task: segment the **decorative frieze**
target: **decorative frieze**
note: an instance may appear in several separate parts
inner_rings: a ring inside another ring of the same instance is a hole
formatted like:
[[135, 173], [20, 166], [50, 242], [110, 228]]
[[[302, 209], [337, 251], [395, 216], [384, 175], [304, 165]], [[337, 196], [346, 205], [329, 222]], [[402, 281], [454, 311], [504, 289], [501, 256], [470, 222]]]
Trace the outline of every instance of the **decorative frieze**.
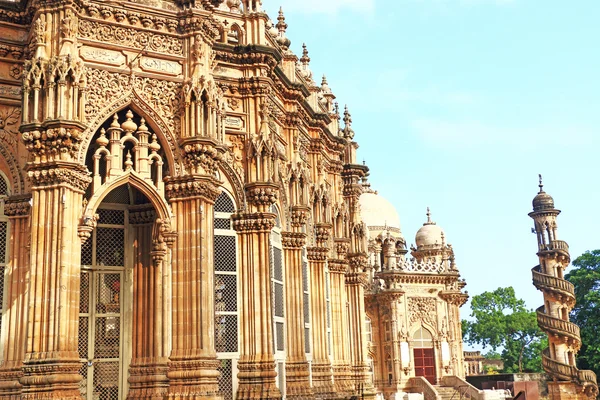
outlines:
[[80, 38], [89, 39], [106, 43], [111, 43], [127, 47], [139, 49], [149, 50], [160, 53], [179, 56], [183, 56], [183, 39], [174, 36], [162, 34], [157, 32], [151, 32], [122, 26], [105, 24], [99, 22], [82, 19], [79, 23], [78, 33]]

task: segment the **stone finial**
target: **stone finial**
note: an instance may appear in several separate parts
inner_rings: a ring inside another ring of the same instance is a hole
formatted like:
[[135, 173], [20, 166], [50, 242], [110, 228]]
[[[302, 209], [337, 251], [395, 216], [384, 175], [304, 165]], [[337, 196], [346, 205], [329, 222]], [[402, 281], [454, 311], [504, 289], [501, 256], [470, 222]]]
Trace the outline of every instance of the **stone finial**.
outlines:
[[430, 207], [427, 207], [427, 211], [426, 213], [427, 219], [427, 223], [430, 224], [432, 223], [431, 216], [431, 214]]
[[540, 174], [538, 174], [539, 178], [539, 185], [538, 185], [540, 189], [540, 193], [543, 192], [543, 188], [542, 175]]
[[278, 18], [277, 17], [278, 22], [276, 25], [278, 32], [278, 36], [276, 40], [284, 49], [288, 49], [291, 44], [291, 40], [286, 37], [286, 30], [288, 26], [285, 21], [285, 17], [282, 8], [280, 8]]
[[310, 62], [310, 56], [309, 58], [307, 47], [305, 43], [302, 44], [303, 52], [301, 59], [300, 57], [300, 61], [303, 65], [307, 66]]

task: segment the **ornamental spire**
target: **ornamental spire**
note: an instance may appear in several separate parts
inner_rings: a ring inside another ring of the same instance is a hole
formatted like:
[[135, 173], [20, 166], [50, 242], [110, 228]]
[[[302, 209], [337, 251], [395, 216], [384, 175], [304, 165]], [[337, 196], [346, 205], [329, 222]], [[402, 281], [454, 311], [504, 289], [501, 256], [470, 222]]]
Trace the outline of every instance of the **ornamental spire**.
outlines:
[[538, 174], [539, 178], [539, 185], [538, 185], [540, 189], [539, 193], [542, 193], [543, 192], [543, 188], [542, 175], [540, 174]]

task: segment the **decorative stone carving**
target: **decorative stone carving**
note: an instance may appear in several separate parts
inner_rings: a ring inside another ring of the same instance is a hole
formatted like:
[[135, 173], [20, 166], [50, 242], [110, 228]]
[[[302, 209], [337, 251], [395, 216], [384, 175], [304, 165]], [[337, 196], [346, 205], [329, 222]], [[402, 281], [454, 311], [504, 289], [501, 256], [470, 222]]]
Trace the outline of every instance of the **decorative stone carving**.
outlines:
[[78, 164], [55, 162], [49, 166], [43, 165], [30, 165], [28, 172], [28, 176], [34, 186], [48, 186], [61, 184], [65, 184], [70, 186], [74, 189], [84, 192], [92, 180], [86, 167]]
[[233, 229], [239, 232], [270, 232], [275, 224], [275, 214], [269, 213], [239, 213], [233, 215]]
[[265, 183], [256, 183], [252, 184], [246, 184], [246, 197], [248, 202], [253, 204], [257, 206], [269, 206], [277, 202], [278, 193], [278, 189], [277, 185], [273, 184]]
[[30, 212], [31, 207], [30, 203], [31, 199], [31, 195], [22, 195], [20, 196], [13, 196], [5, 199], [4, 204], [4, 214], [9, 217], [19, 217], [28, 216]]
[[285, 248], [296, 249], [300, 249], [305, 246], [306, 242], [306, 234], [299, 232], [282, 232], [282, 245], [285, 250]]
[[210, 177], [204, 176], [187, 175], [181, 177], [166, 179], [166, 192], [167, 196], [170, 200], [193, 197], [202, 197], [213, 203], [221, 193], [219, 186], [219, 182]]
[[76, 157], [82, 138], [82, 134], [80, 130], [61, 127], [59, 128], [49, 128], [45, 130], [36, 130], [23, 132], [22, 139], [28, 151], [37, 158], [51, 160], [67, 160], [72, 157]]
[[436, 302], [435, 298], [421, 297], [408, 297], [409, 322], [411, 326], [420, 321], [424, 322], [435, 328], [437, 327], [437, 321]]
[[121, 45], [138, 49], [146, 49], [161, 53], [180, 56], [183, 56], [183, 40], [170, 35], [144, 31], [120, 26], [110, 25], [94, 21], [84, 20], [79, 21], [79, 28], [78, 33], [80, 38], [87, 38], [99, 41]]

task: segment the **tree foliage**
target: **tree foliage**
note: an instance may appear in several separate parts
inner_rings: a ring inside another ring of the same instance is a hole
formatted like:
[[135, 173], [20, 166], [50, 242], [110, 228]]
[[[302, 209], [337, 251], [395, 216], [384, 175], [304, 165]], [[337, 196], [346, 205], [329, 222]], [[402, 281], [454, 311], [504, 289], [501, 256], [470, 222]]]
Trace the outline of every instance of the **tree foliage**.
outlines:
[[577, 357], [577, 361], [579, 369], [590, 369], [600, 376], [600, 335], [598, 335], [598, 328], [600, 325], [600, 250], [587, 251], [572, 262], [574, 268], [565, 276], [575, 287], [576, 304], [572, 311], [570, 316], [572, 321], [580, 326], [580, 332], [582, 340], [582, 346]]
[[517, 299], [513, 287], [495, 289], [493, 292], [485, 292], [472, 298], [471, 305], [471, 316], [474, 321], [463, 321], [463, 338], [465, 342], [472, 345], [476, 344], [491, 348], [494, 351], [501, 349], [501, 357], [504, 362], [504, 372], [541, 372], [541, 349], [548, 345], [545, 335], [538, 327], [535, 312], [527, 309], [523, 300]]

